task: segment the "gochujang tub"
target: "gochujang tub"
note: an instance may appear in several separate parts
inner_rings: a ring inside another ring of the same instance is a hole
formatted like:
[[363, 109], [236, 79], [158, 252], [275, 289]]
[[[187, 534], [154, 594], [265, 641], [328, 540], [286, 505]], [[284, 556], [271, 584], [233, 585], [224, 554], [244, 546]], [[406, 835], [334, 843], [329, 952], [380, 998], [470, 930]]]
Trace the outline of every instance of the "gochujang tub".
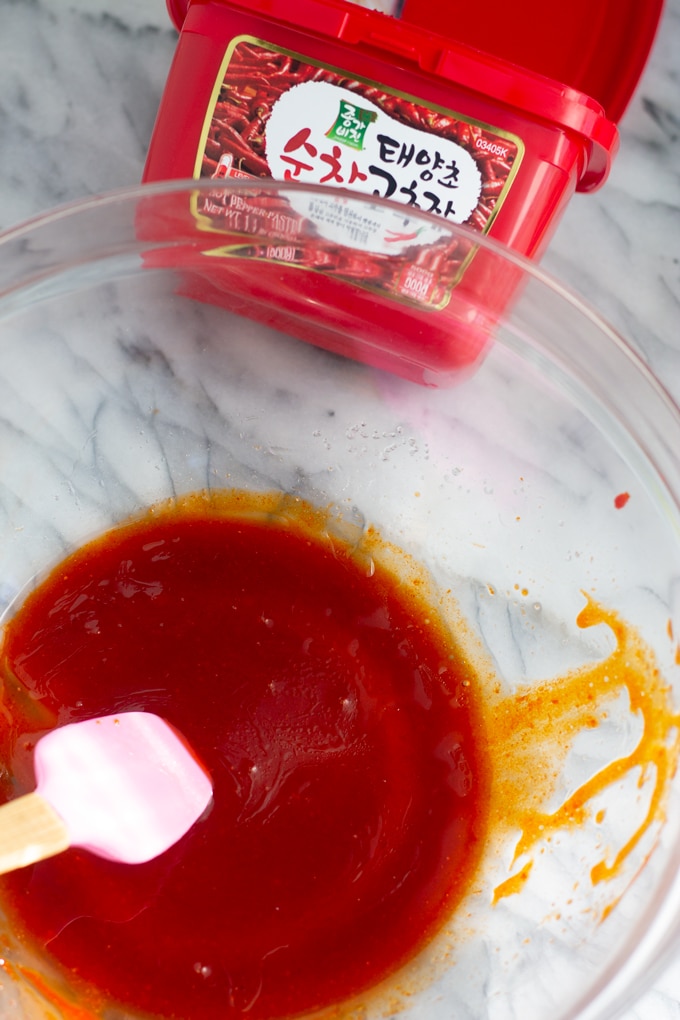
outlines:
[[[230, 304], [225, 292], [238, 282], [240, 310], [300, 336], [298, 320], [312, 304], [319, 307], [317, 322], [305, 339], [426, 383], [442, 384], [477, 362], [494, 326], [478, 305], [501, 312], [516, 290], [518, 277], [511, 265], [500, 278], [473, 242], [481, 232], [529, 257], [540, 257], [574, 191], [592, 191], [604, 182], [618, 144], [617, 129], [598, 102], [580, 91], [425, 28], [340, 0], [309, 0], [293, 5], [266, 0], [168, 4], [181, 36], [156, 123], [144, 175], [145, 182], [171, 178], [228, 179], [241, 184], [230, 198], [197, 195], [189, 214], [205, 237], [205, 255], [186, 289], [202, 299]], [[271, 179], [291, 184], [290, 194], [274, 201], [258, 188]], [[370, 217], [351, 202], [353, 192], [374, 195], [376, 202]], [[452, 243], [442, 224], [465, 224], [470, 236]], [[296, 192], [299, 185], [323, 187], [311, 203]], [[432, 217], [428, 230], [412, 220], [421, 210]], [[253, 232], [263, 243], [252, 245]]]

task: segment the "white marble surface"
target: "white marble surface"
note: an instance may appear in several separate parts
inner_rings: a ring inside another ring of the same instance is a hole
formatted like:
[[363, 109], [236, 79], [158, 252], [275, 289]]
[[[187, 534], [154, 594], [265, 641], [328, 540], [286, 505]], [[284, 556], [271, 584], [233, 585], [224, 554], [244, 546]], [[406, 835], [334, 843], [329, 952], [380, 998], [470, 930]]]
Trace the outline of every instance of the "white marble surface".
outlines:
[[[101, 0], [0, 0], [0, 228], [5, 228], [62, 202], [138, 182], [176, 39], [162, 0], [121, 0], [109, 7]], [[621, 148], [606, 186], [594, 195], [575, 196], [544, 260], [544, 266], [586, 298], [637, 348], [679, 402], [680, 392], [680, 0], [669, 0], [649, 66], [621, 125]], [[669, 1020], [680, 1017], [680, 951], [676, 962], [638, 1003], [629, 1006], [624, 1020]]]

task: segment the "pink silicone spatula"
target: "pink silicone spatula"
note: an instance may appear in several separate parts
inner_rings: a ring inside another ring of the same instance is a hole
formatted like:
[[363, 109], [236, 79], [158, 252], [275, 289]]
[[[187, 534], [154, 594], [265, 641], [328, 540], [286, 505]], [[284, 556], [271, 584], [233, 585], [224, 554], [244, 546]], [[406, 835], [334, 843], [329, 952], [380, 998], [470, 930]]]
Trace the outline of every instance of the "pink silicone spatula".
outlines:
[[210, 778], [178, 733], [160, 717], [146, 712], [128, 712], [65, 725], [48, 733], [37, 742], [35, 749], [36, 790], [0, 807], [0, 874], [10, 871], [60, 853], [70, 846], [82, 847], [101, 857], [132, 864], [152, 860], [178, 841], [205, 811], [213, 795]]

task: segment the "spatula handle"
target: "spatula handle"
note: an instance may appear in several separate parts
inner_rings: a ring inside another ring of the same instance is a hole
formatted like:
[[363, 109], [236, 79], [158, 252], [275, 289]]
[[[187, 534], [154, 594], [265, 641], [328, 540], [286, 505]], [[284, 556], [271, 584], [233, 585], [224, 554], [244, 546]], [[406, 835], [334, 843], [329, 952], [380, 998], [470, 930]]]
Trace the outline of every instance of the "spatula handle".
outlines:
[[64, 823], [45, 798], [34, 792], [15, 799], [0, 807], [0, 874], [15, 870], [63, 852], [70, 846], [69, 833]]

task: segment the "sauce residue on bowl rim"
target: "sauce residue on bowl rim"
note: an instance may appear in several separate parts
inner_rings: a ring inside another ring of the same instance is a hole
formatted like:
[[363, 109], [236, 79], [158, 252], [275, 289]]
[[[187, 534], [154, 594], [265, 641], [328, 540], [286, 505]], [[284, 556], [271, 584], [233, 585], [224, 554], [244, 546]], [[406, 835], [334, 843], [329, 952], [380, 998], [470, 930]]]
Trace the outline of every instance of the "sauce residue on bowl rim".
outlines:
[[[621, 845], [604, 845], [588, 870], [593, 887], [620, 877], [630, 856], [651, 830], [663, 822], [670, 782], [676, 772], [680, 748], [680, 715], [674, 706], [671, 687], [662, 676], [655, 657], [632, 626], [585, 594], [586, 602], [576, 621], [582, 629], [603, 625], [610, 629], [616, 645], [604, 659], [557, 678], [520, 686], [507, 696], [497, 690], [490, 700], [494, 721], [496, 788], [493, 809], [500, 813], [491, 826], [511, 828], [520, 834], [513, 855], [513, 865], [523, 860], [522, 868], [494, 889], [493, 902], [519, 891], [532, 872], [532, 859], [540, 845], [551, 841], [557, 833], [591, 824], [601, 826], [606, 818], [606, 809], [593, 806], [607, 788], [637, 773], [636, 786], [645, 802]], [[563, 768], [578, 736], [597, 729], [609, 720], [613, 709], [637, 722], [635, 735], [622, 755], [601, 761], [588, 777], [549, 809], [545, 806], [556, 794]], [[530, 766], [532, 780], [519, 794], [516, 781]], [[616, 902], [610, 902], [601, 913], [604, 920]]]

